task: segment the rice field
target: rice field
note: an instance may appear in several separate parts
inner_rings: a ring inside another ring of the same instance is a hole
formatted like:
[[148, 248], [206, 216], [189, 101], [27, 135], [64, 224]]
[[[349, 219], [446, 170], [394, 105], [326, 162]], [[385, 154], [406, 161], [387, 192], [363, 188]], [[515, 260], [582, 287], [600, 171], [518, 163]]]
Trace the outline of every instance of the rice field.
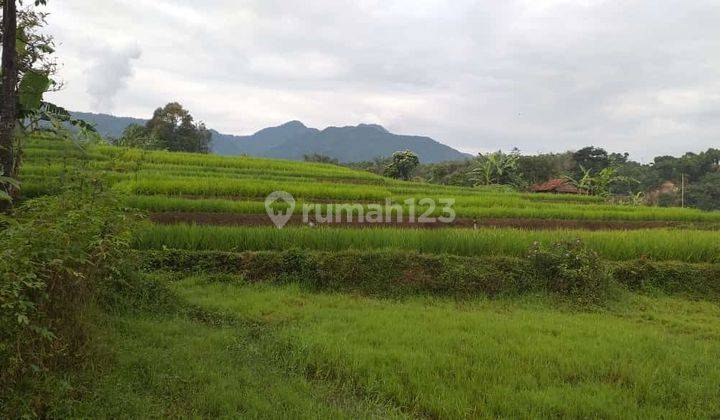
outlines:
[[[132, 240], [136, 252], [182, 260], [195, 268], [199, 255], [180, 251], [268, 251], [260, 255], [293, 259], [294, 252], [279, 254], [272, 251], [319, 251], [372, 250], [414, 251], [417, 261], [444, 255], [524, 258], [532, 244], [580, 240], [612, 266], [664, 265], [662, 281], [674, 287], [650, 291], [621, 288], [613, 298], [595, 307], [575, 306], [543, 291], [504, 296], [474, 294], [451, 299], [431, 287], [439, 281], [426, 273], [403, 268], [390, 280], [387, 261], [374, 270], [355, 258], [347, 266], [333, 260], [310, 277], [322, 277], [326, 271], [359, 272], [369, 291], [376, 284], [429, 284], [422, 296], [414, 289], [405, 296], [340, 289], [334, 293], [309, 286], [319, 281], [334, 284], [333, 276], [262, 283], [262, 277], [253, 278], [251, 271], [234, 271], [231, 254], [208, 252], [228, 269], [210, 275], [211, 268], [191, 277], [173, 270], [173, 263], [142, 275], [148, 288], [132, 291], [142, 297], [142, 305], [99, 324], [94, 342], [104, 345], [104, 359], [87, 374], [92, 379], [81, 398], [73, 398], [56, 407], [49, 417], [85, 417], [418, 418], [639, 418], [714, 417], [720, 408], [718, 305], [713, 296], [680, 294], [695, 285], [682, 268], [691, 263], [708, 269], [699, 282], [712, 282], [715, 264], [720, 264], [720, 212], [608, 204], [600, 197], [502, 192], [481, 188], [452, 187], [394, 180], [333, 165], [264, 159], [134, 150], [102, 145], [75, 146], [47, 139], [31, 140], [22, 174], [24, 197], [56, 193], [74, 185], [96, 185], [101, 181], [119, 196], [125, 206], [156, 215], [243, 215], [267, 218], [264, 197], [276, 189], [292, 193], [297, 202], [292, 212], [300, 214], [305, 204], [319, 205], [326, 214], [342, 203], [357, 204], [350, 214], [388, 203], [408, 214], [407, 200], [452, 198], [457, 217], [553, 221], [682, 222], [678, 227], [631, 230], [548, 229], [484, 228], [409, 229], [400, 227], [360, 228], [289, 226], [285, 227], [139, 223]], [[452, 282], [473, 278], [477, 269], [456, 267], [458, 258], [442, 258]], [[421, 205], [415, 211], [438, 217], [444, 210]], [[273, 203], [274, 211], [290, 211], [287, 203]], [[498, 265], [500, 283], [508, 279], [505, 266]]]
[[[303, 204], [317, 205], [325, 212], [334, 210], [335, 203], [358, 203], [361, 210], [353, 209], [350, 213], [367, 212], [371, 203], [400, 205], [404, 215], [409, 213], [407, 202], [428, 198], [435, 200], [452, 199], [456, 217], [468, 219], [498, 219], [639, 222], [649, 221], [695, 223], [714, 229], [720, 222], [720, 212], [706, 212], [690, 209], [605, 204], [600, 197], [498, 192], [490, 189], [455, 187], [394, 180], [333, 165], [244, 157], [232, 157], [127, 149], [103, 145], [76, 145], [45, 139], [36, 139], [29, 142], [22, 176], [24, 195], [29, 197], [60, 191], [64, 185], [84, 175], [104, 179], [113, 190], [123, 195], [127, 206], [154, 213], [214, 213], [263, 216], [266, 212], [263, 198], [277, 189], [293, 194], [298, 204], [292, 209], [296, 215], [303, 213]], [[135, 240], [139, 248], [163, 248], [243, 250], [282, 249], [293, 246], [330, 250], [352, 248], [397, 248], [462, 255], [522, 255], [534, 241], [549, 242], [581, 238], [606, 258], [617, 260], [646, 257], [661, 260], [676, 260], [692, 262], [713, 262], [718, 260], [718, 242], [713, 230], [666, 230], [589, 232], [583, 231], [528, 231], [508, 229], [486, 229], [475, 232], [459, 229], [448, 232], [407, 232], [395, 229], [374, 229], [352, 232], [335, 229], [309, 230], [294, 228], [277, 231], [264, 227], [162, 226], [146, 225]], [[435, 217], [445, 214], [443, 208], [418, 205], [415, 212]], [[287, 204], [274, 203], [274, 210], [288, 211]]]
[[[104, 179], [117, 191], [126, 195], [128, 204], [143, 210], [158, 212], [186, 211], [249, 214], [264, 214], [261, 202], [268, 193], [277, 190], [284, 190], [294, 195], [296, 200], [309, 203], [344, 202], [369, 202], [403, 204], [408, 200], [452, 198], [455, 202], [454, 208], [458, 217], [616, 221], [669, 221], [699, 223], [720, 223], [720, 212], [706, 212], [688, 209], [605, 204], [602, 198], [589, 196], [497, 192], [486, 189], [447, 186], [394, 180], [334, 165], [243, 157], [229, 157], [126, 149], [101, 145], [76, 145], [48, 139], [34, 139], [29, 142], [22, 174], [24, 196], [31, 197], [59, 191], [79, 170]], [[429, 215], [438, 216], [442, 210], [435, 208]], [[427, 209], [419, 205], [421, 212]]]
[[273, 227], [230, 227], [187, 225], [165, 225], [148, 225], [139, 232], [136, 241], [137, 248], [143, 250], [168, 248], [198, 250], [244, 251], [302, 249], [337, 251], [349, 249], [397, 249], [417, 251], [423, 253], [471, 256], [523, 256], [535, 241], [549, 245], [561, 241], [571, 241], [580, 239], [604, 258], [611, 260], [625, 260], [644, 258], [661, 261], [708, 262], [713, 263], [720, 262], [720, 242], [716, 231], [694, 231], [657, 229], [630, 231], [604, 231], [558, 230], [532, 231], [517, 229], [456, 229], [426, 230], [383, 228], [372, 228], [353, 230], [334, 228], [285, 227], [281, 230]]

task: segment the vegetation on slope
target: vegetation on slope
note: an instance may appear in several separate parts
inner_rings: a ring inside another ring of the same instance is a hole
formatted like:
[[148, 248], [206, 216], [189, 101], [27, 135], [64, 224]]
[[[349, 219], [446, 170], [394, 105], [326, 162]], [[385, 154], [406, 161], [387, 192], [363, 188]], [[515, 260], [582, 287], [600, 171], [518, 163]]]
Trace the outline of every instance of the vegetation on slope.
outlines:
[[0, 221], [0, 279], [0, 329], [2, 336], [0, 351], [0, 416], [16, 414], [43, 416], [49, 400], [68, 386], [63, 377], [69, 372], [82, 366], [95, 307], [112, 303], [118, 285], [125, 281], [132, 217], [120, 210], [117, 202], [110, 197], [90, 191], [27, 201], [17, 209], [17, 217], [3, 217]]
[[[443, 230], [284, 228], [130, 224], [122, 206], [158, 211], [207, 211], [264, 215], [263, 194], [281, 188], [297, 194], [298, 204], [319, 203], [330, 209], [339, 201], [403, 201], [412, 197], [455, 198], [459, 217], [520, 217], [612, 220], [718, 221], [718, 213], [607, 204], [597, 197], [528, 194], [397, 181], [332, 165], [129, 149], [98, 145], [69, 146], [46, 138], [32, 141], [22, 179], [24, 195], [60, 194], [26, 202], [0, 231], [13, 243], [6, 261], [28, 258], [21, 271], [8, 262], [3, 271], [17, 275], [3, 285], [3, 304], [26, 310], [28, 323], [14, 311], [3, 313], [2, 326], [14, 345], [3, 345], [4, 414], [47, 416], [315, 416], [351, 417], [574, 416], [645, 416], [711, 415], [720, 377], [713, 363], [719, 348], [712, 321], [716, 315], [718, 259], [720, 255], [715, 232], [678, 229], [635, 231], [531, 231], [511, 229]], [[187, 279], [177, 271], [197, 273]]]
[[287, 227], [281, 230], [271, 227], [230, 227], [181, 225], [146, 225], [137, 232], [135, 246], [141, 250], [171, 248], [194, 250], [215, 250], [234, 251], [257, 250], [284, 250], [295, 248], [334, 251], [349, 249], [402, 249], [434, 254], [449, 254], [469, 256], [492, 255], [523, 256], [534, 242], [538, 241], [547, 245], [563, 241], [571, 241], [579, 238], [604, 258], [612, 260], [628, 260], [642, 257], [654, 260], [675, 260], [689, 262], [720, 262], [720, 245], [715, 231], [692, 231], [659, 229], [631, 231], [589, 231], [575, 230], [531, 231], [515, 229], [461, 229], [429, 230], [374, 228], [355, 230], [332, 228]]

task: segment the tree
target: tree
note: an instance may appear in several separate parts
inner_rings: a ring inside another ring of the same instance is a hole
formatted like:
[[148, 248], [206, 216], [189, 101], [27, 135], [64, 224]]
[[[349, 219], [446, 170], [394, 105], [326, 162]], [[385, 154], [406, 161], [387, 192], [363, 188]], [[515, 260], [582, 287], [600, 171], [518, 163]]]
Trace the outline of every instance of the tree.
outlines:
[[519, 182], [518, 171], [519, 150], [515, 149], [511, 153], [507, 154], [500, 151], [485, 155], [479, 155], [474, 166], [470, 171], [470, 178], [476, 185], [507, 184], [515, 185]]
[[305, 162], [325, 163], [330, 164], [338, 165], [339, 163], [338, 159], [326, 155], [315, 153], [311, 154], [305, 154], [303, 157]]
[[681, 178], [685, 175], [686, 181], [695, 182], [699, 180], [709, 173], [717, 171], [720, 166], [720, 150], [711, 148], [704, 152], [696, 153], [685, 153], [682, 157], [664, 156], [656, 157], [652, 166], [653, 170], [664, 180], [671, 180], [677, 183], [681, 182]]
[[697, 182], [689, 186], [686, 193], [686, 200], [688, 205], [705, 210], [720, 210], [720, 172], [714, 172], [706, 175]]
[[392, 159], [385, 169], [385, 176], [386, 176], [398, 179], [408, 180], [411, 178], [414, 171], [419, 164], [419, 159], [417, 155], [410, 150], [396, 152], [392, 155]]
[[518, 158], [518, 172], [527, 184], [534, 184], [544, 182], [551, 179], [560, 177], [562, 174], [574, 168], [574, 163], [571, 153], [561, 153], [557, 154], [522, 155]]
[[195, 124], [192, 115], [177, 102], [172, 102], [161, 108], [156, 109], [151, 120], [146, 123], [145, 132], [141, 134], [136, 128], [130, 133], [137, 137], [145, 136], [150, 139], [154, 138], [158, 140], [149, 142], [150, 147], [174, 151], [210, 153], [211, 134], [202, 122]]
[[581, 166], [579, 167], [581, 175], [577, 177], [567, 175], [563, 178], [580, 191], [586, 194], [591, 193], [594, 180], [593, 181], [592, 171]]
[[161, 140], [148, 131], [144, 126], [137, 124], [128, 125], [123, 132], [121, 137], [114, 142], [118, 146], [137, 148], [149, 150], [158, 149], [162, 149], [162, 144]]
[[573, 154], [573, 159], [576, 165], [574, 169], [574, 173], [575, 177], [582, 177], [583, 173], [583, 168], [592, 172], [597, 173], [611, 165], [611, 159], [607, 152], [604, 149], [591, 146], [580, 149]]
[[626, 182], [618, 181], [613, 184], [613, 194], [622, 194], [633, 195], [640, 191], [649, 191], [658, 187], [662, 184], [663, 180], [659, 174], [654, 170], [652, 166], [631, 161], [625, 163], [616, 167], [617, 175], [625, 179], [631, 181]]
[[[19, 190], [17, 179], [22, 160], [22, 140], [30, 131], [38, 129], [40, 121], [51, 122], [55, 127], [62, 123], [69, 123], [77, 127], [86, 135], [94, 131], [92, 126], [82, 121], [73, 119], [66, 110], [56, 105], [43, 101], [43, 94], [51, 89], [57, 89], [59, 85], [50, 78], [55, 69], [55, 64], [49, 56], [54, 52], [53, 41], [50, 36], [41, 34], [38, 29], [45, 25], [46, 14], [30, 8], [18, 10], [16, 0], [4, 0], [2, 4], [2, 86], [0, 91], [0, 174], [5, 178], [0, 184], [4, 199], [0, 199], [0, 209], [6, 210], [10, 207]], [[34, 6], [47, 4], [45, 0], [34, 0]]]
[[431, 183], [450, 185], [456, 185], [470, 187], [474, 184], [468, 179], [468, 173], [471, 167], [472, 160], [466, 159], [467, 160], [442, 162], [430, 164], [419, 165], [415, 172], [416, 176], [419, 176]]
[[[0, 98], [2, 102], [0, 110], [0, 166], [1, 164], [0, 175], [9, 178], [14, 178], [15, 167], [14, 148], [14, 133], [18, 116], [17, 105], [18, 96], [17, 87], [18, 74], [17, 35], [17, 12], [15, 0], [4, 0], [3, 6], [2, 35], [2, 94]], [[13, 183], [5, 182], [1, 185], [7, 200], [1, 200], [2, 203], [9, 203], [15, 189]]]
[[634, 179], [619, 175], [614, 167], [608, 167], [601, 170], [594, 178], [594, 183], [592, 191], [595, 195], [606, 196], [610, 196], [613, 192], [613, 187], [619, 183], [626, 184], [639, 184], [640, 182]]
[[591, 169], [580, 166], [582, 176], [575, 178], [566, 175], [565, 179], [578, 189], [592, 195], [596, 195], [606, 197], [612, 195], [612, 186], [617, 183], [640, 183], [637, 181], [617, 174], [617, 170], [612, 167], [606, 167], [595, 174]]

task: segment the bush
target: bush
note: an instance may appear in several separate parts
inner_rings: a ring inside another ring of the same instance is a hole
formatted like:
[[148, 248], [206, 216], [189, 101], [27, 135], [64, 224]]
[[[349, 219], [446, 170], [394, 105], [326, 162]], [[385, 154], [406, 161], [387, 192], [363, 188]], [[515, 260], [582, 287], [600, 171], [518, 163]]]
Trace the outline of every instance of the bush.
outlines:
[[[606, 298], [616, 284], [637, 292], [677, 294], [688, 297], [713, 300], [720, 299], [720, 264], [697, 264], [643, 260], [619, 262], [603, 262], [579, 243], [567, 243], [545, 249], [538, 244], [533, 246], [530, 258], [496, 257], [462, 257], [446, 255], [435, 255], [393, 250], [326, 252], [292, 250], [279, 252], [271, 251], [237, 253], [214, 251], [156, 250], [140, 252], [144, 269], [151, 271], [164, 270], [171, 271], [236, 274], [251, 282], [296, 282], [315, 290], [337, 292], [356, 292], [377, 296], [410, 296], [418, 294], [459, 297], [513, 295], [540, 292], [579, 298], [581, 302], [596, 302], [601, 298]], [[554, 268], [555, 263], [566, 266], [559, 269]]]
[[549, 247], [544, 247], [537, 241], [530, 249], [527, 257], [529, 261], [532, 275], [541, 288], [555, 294], [570, 298], [578, 303], [597, 303], [604, 299], [610, 290], [611, 276], [596, 252], [586, 247], [582, 241], [579, 239], [575, 241], [558, 242]]
[[4, 216], [0, 230], [0, 329], [2, 339], [0, 347], [0, 417], [21, 415], [42, 416], [53, 372], [69, 370], [81, 361], [86, 343], [88, 309], [100, 301], [105, 301], [123, 284], [128, 265], [121, 263], [126, 259], [131, 238], [129, 216], [120, 211], [118, 204], [111, 197], [74, 193], [66, 193], [57, 197], [46, 197], [26, 202], [18, 208], [14, 218]]
[[707, 299], [716, 300], [720, 298], [720, 264], [690, 264], [679, 262], [655, 262], [644, 259], [639, 260], [617, 263], [613, 265], [613, 276], [619, 283], [624, 285], [633, 291], [651, 293], [661, 292], [666, 294], [679, 295], [695, 299]]

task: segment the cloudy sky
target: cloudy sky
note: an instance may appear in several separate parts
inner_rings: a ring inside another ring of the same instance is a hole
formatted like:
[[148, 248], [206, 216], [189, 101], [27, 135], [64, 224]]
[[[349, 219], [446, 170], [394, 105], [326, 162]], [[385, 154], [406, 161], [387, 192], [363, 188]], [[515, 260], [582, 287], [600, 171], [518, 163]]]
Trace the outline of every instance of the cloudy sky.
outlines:
[[49, 30], [56, 38], [64, 88], [51, 99], [71, 109], [147, 118], [158, 105], [178, 100], [209, 126], [225, 133], [244, 134], [295, 119], [317, 128], [377, 122], [395, 133], [425, 135], [469, 153], [517, 147], [527, 153], [567, 150], [594, 145], [631, 153], [636, 159], [720, 146], [720, 2], [716, 0], [484, 0], [239, 0], [50, 0]]

